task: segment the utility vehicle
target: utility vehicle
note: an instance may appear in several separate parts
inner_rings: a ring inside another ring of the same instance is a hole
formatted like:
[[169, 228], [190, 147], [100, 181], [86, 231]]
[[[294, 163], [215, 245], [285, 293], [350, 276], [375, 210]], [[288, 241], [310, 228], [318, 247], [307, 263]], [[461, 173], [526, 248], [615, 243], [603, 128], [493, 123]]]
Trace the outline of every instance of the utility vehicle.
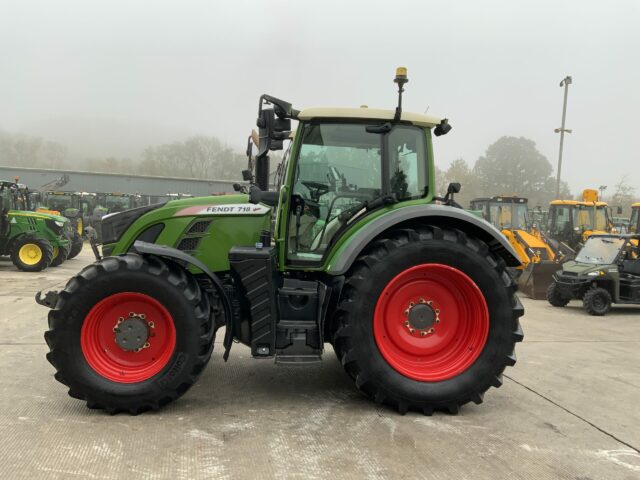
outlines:
[[564, 264], [562, 270], [557, 273], [547, 292], [547, 298], [550, 304], [557, 307], [564, 307], [573, 299], [582, 299], [585, 310], [591, 315], [605, 315], [610, 309], [612, 303], [627, 304], [640, 304], [640, 251], [639, 246], [640, 234], [628, 234], [624, 235], [594, 235], [590, 236], [574, 260]]
[[[225, 361], [234, 342], [244, 343], [256, 359], [274, 359], [277, 364], [305, 364], [322, 360], [325, 343], [330, 343], [348, 375], [364, 394], [403, 413], [413, 409], [430, 415], [436, 408], [455, 413], [465, 402], [481, 403], [486, 389], [501, 386], [504, 367], [515, 364], [514, 345], [524, 337], [518, 321], [524, 310], [515, 294], [516, 286], [505, 268], [519, 266], [517, 254], [497, 229], [487, 222], [451, 204], [460, 184], [451, 184], [444, 199], [434, 197], [433, 138], [451, 130], [447, 120], [403, 111], [401, 102], [407, 71], [399, 68], [395, 80], [400, 91], [396, 111], [364, 108], [311, 108], [300, 111], [278, 98], [262, 94], [259, 102], [256, 158], [249, 148], [249, 167], [242, 176], [254, 182], [249, 193], [181, 199], [107, 215], [102, 220], [101, 254], [97, 261], [72, 278], [61, 292], [38, 293], [36, 300], [49, 307], [48, 358], [57, 371], [56, 379], [69, 387], [69, 394], [95, 408], [133, 413], [156, 409], [185, 393], [196, 381], [209, 361], [217, 329], [226, 326], [223, 343]], [[293, 119], [298, 125], [275, 191], [269, 191], [269, 150], [280, 150], [291, 135]]]
[[68, 238], [70, 227], [68, 220], [63, 217], [28, 210], [29, 201], [28, 190], [23, 186], [14, 182], [6, 181], [0, 181], [0, 255], [9, 255], [14, 265], [19, 269], [25, 271], [40, 271], [50, 266], [58, 266], [66, 260], [70, 247]]

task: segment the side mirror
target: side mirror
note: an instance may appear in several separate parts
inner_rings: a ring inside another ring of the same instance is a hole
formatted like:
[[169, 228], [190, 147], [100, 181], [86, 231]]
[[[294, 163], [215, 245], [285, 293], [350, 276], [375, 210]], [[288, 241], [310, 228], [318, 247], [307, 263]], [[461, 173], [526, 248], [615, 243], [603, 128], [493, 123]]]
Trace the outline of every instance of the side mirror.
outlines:
[[442, 119], [440, 123], [434, 128], [434, 132], [435, 136], [439, 136], [446, 135], [452, 128], [452, 126], [448, 123], [448, 119]]
[[447, 195], [456, 194], [460, 192], [461, 188], [461, 184], [458, 182], [450, 182], [447, 188]]

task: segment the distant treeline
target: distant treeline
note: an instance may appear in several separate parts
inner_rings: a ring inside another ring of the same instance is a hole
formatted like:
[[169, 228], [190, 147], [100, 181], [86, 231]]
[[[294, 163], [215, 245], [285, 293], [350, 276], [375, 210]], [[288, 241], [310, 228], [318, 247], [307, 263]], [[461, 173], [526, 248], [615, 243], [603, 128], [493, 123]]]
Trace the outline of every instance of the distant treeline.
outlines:
[[[32, 136], [0, 132], [0, 165], [48, 168], [72, 168], [97, 172], [124, 173], [193, 178], [240, 179], [240, 171], [246, 167], [246, 155], [235, 151], [213, 136], [192, 136], [183, 141], [147, 147], [138, 159], [109, 157], [97, 158], [88, 158], [81, 162], [70, 162], [67, 147], [59, 143]], [[446, 170], [436, 169], [437, 189], [440, 194], [445, 193], [448, 182], [459, 181], [463, 187], [456, 199], [466, 207], [474, 197], [502, 195], [516, 195], [528, 198], [531, 207], [547, 205], [555, 196], [555, 179], [553, 167], [547, 158], [538, 151], [534, 141], [523, 137], [504, 136], [489, 146], [484, 155], [480, 156], [472, 165], [463, 159], [454, 160]], [[624, 175], [618, 184], [609, 188], [606, 197], [612, 206], [628, 207], [635, 200], [635, 188], [627, 183]], [[586, 185], [572, 193], [565, 181], [561, 183], [561, 198], [576, 198], [580, 196], [583, 188], [596, 188], [600, 185]], [[275, 169], [279, 156], [274, 155], [271, 168]]]
[[246, 168], [246, 156], [233, 150], [215, 137], [205, 136], [194, 136], [180, 142], [147, 147], [138, 159], [109, 157], [95, 158], [87, 158], [80, 162], [69, 160], [68, 148], [59, 143], [32, 136], [0, 132], [0, 164], [10, 166], [53, 168], [69, 168], [95, 172], [124, 173], [179, 177], [226, 179], [231, 180], [241, 178], [241, 169]]

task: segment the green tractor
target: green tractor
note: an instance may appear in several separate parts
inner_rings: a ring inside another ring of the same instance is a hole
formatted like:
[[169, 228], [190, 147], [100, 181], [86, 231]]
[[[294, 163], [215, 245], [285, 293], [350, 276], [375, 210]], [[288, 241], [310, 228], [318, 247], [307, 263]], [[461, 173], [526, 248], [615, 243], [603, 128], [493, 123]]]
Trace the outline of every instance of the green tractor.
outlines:
[[67, 219], [59, 216], [38, 212], [29, 211], [29, 193], [25, 187], [14, 182], [0, 181], [0, 255], [9, 255], [14, 265], [20, 270], [33, 272], [40, 271], [50, 266], [58, 266], [66, 260], [70, 249], [69, 232], [71, 227]]
[[574, 260], [562, 265], [562, 270], [556, 273], [554, 281], [548, 288], [547, 299], [552, 306], [564, 307], [573, 299], [582, 299], [585, 310], [591, 315], [602, 316], [610, 310], [612, 303], [623, 304], [640, 304], [640, 234], [611, 234], [605, 235], [597, 234], [589, 237]]
[[[134, 414], [157, 409], [182, 395], [195, 383], [209, 361], [218, 328], [225, 327], [223, 345], [225, 362], [235, 341], [248, 346], [254, 359], [274, 359], [276, 364], [301, 365], [321, 361], [326, 343], [330, 343], [348, 375], [365, 395], [402, 413], [412, 410], [430, 414], [436, 409], [455, 413], [467, 402], [481, 403], [486, 389], [501, 386], [503, 369], [516, 363], [514, 345], [524, 337], [518, 319], [524, 313], [507, 267], [519, 266], [518, 256], [496, 227], [458, 207], [452, 197], [461, 187], [451, 183], [444, 198], [436, 197], [432, 137], [446, 134], [451, 128], [446, 119], [401, 111], [401, 99], [407, 70], [397, 70], [399, 101], [396, 111], [364, 108], [315, 108], [298, 111], [288, 103], [266, 94], [259, 97], [257, 152], [244, 176], [255, 180], [248, 193], [181, 199], [106, 215], [102, 221], [101, 256], [95, 243], [98, 260], [73, 277], [61, 292], [38, 293], [35, 300], [49, 308], [48, 359], [57, 370], [56, 379], [68, 386], [70, 396], [86, 401], [89, 407]], [[269, 191], [269, 151], [280, 150], [290, 137], [292, 119], [298, 122], [277, 190]]]
[[82, 251], [85, 236], [84, 229], [89, 223], [89, 216], [96, 204], [96, 194], [85, 192], [51, 191], [46, 191], [32, 196], [32, 202], [38, 206], [37, 211], [61, 215], [67, 218], [71, 223], [74, 230], [71, 235], [71, 249], [69, 253], [69, 259], [76, 257]]

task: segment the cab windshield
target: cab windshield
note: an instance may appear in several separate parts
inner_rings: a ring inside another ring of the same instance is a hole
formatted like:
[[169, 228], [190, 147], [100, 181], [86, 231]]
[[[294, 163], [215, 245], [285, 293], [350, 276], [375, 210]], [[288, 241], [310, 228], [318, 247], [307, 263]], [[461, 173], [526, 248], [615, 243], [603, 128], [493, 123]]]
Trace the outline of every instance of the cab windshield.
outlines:
[[573, 212], [574, 226], [579, 228], [582, 230], [599, 230], [604, 231], [608, 230], [606, 207], [602, 206], [595, 207], [584, 205], [577, 205]]
[[426, 136], [424, 129], [406, 125], [395, 125], [385, 130], [383, 125], [368, 126], [364, 124], [326, 123], [305, 125], [294, 175], [292, 196], [294, 203], [290, 209], [288, 251], [289, 257], [295, 260], [319, 260], [336, 234], [354, 216], [367, 209], [368, 203], [383, 197], [392, 197], [397, 201], [423, 197], [427, 192]]
[[612, 237], [590, 237], [585, 243], [583, 247], [579, 252], [575, 259], [576, 262], [592, 264], [610, 264], [614, 263], [619, 252], [625, 241], [624, 239]]
[[105, 198], [105, 205], [109, 212], [110, 213], [114, 213], [119, 212], [133, 208], [132, 201], [131, 197], [126, 196], [106, 195]]
[[50, 194], [47, 199], [48, 209], [57, 211], [62, 212], [68, 208], [73, 208], [73, 197], [70, 195], [64, 195]]
[[529, 230], [529, 222], [527, 205], [523, 203], [516, 204], [516, 203], [491, 202], [489, 206], [489, 217], [492, 224], [500, 229], [508, 229]]

